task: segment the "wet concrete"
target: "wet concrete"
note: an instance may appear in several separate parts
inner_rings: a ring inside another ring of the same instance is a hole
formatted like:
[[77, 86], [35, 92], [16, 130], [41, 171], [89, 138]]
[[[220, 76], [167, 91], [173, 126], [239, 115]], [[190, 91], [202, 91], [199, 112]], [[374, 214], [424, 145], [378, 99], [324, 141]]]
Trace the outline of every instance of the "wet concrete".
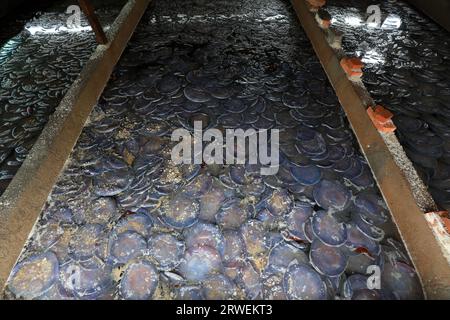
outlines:
[[[213, 1], [173, 2], [157, 1], [145, 16], [80, 138], [65, 171], [59, 179], [19, 262], [12, 272], [6, 294], [7, 298], [44, 299], [336, 299], [402, 299], [422, 297], [420, 284], [401, 243], [393, 239], [396, 233], [388, 212], [336, 98], [305, 35], [298, 25], [292, 9], [285, 1]], [[191, 131], [194, 120], [201, 120], [206, 128], [233, 129], [280, 130], [280, 168], [276, 175], [262, 176], [258, 165], [174, 165], [169, 156], [175, 144], [170, 138], [173, 129], [184, 128]], [[381, 268], [383, 286], [379, 291], [367, 288], [367, 269], [370, 265]]]

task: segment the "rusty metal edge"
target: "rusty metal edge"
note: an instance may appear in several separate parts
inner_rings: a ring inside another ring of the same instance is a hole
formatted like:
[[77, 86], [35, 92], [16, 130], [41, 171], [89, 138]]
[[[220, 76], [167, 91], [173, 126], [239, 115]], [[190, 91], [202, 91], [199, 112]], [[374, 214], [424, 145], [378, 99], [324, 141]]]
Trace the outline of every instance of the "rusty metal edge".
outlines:
[[58, 106], [18, 172], [0, 199], [0, 287], [2, 293], [11, 270], [21, 253], [26, 242], [57, 179], [64, 167], [93, 107], [102, 93], [118, 61], [151, 0], [129, 0], [122, 9], [108, 33], [110, 40], [108, 45], [100, 45], [92, 55], [80, 74]]
[[296, 12], [302, 26], [308, 36], [317, 55], [337, 95], [360, 145], [361, 149], [367, 160], [383, 196], [390, 210], [391, 214], [420, 278], [427, 299], [450, 299], [450, 267], [440, 248], [434, 235], [425, 218], [424, 214], [417, 205], [408, 182], [400, 169], [395, 163], [394, 159], [381, 136], [375, 128], [366, 112], [366, 104], [340, 66], [339, 59], [327, 42], [324, 34], [317, 24], [313, 16], [308, 10], [304, 0], [290, 0]]

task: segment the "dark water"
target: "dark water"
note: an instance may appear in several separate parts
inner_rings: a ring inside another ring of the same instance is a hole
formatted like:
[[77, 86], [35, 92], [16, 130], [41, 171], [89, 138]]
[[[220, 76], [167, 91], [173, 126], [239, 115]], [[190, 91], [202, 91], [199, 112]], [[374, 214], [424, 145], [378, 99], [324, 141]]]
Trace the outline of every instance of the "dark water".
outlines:
[[[156, 1], [145, 15], [73, 151], [70, 162], [57, 183], [25, 250], [10, 277], [7, 296], [31, 299], [397, 299], [422, 298], [420, 284], [401, 243], [395, 240], [396, 234], [388, 212], [344, 115], [307, 38], [299, 26], [292, 9], [285, 1]], [[280, 166], [277, 175], [262, 175], [258, 165], [174, 164], [171, 160], [171, 132], [182, 127], [191, 132], [194, 120], [201, 120], [204, 128], [280, 130]], [[381, 271], [381, 289], [368, 288], [368, 266]]]
[[419, 13], [402, 1], [386, 1], [381, 3], [382, 25], [374, 28], [367, 25], [366, 10], [369, 5], [379, 3], [372, 1], [350, 1], [332, 0], [327, 3], [327, 8], [335, 19], [333, 24], [344, 32], [343, 48], [349, 54], [361, 56], [366, 63], [363, 81], [376, 102], [391, 110], [396, 115], [393, 119], [398, 129], [396, 133], [407, 154], [414, 164], [437, 204], [443, 209], [450, 210], [450, 74], [450, 34], [427, 17]]

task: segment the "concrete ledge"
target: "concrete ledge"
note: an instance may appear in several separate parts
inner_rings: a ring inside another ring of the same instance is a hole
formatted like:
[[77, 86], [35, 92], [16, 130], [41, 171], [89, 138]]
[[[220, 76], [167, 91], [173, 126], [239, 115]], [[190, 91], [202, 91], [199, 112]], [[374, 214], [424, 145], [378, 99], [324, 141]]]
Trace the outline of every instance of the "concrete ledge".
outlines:
[[[336, 93], [368, 162], [375, 178], [399, 231], [421, 280], [426, 297], [430, 299], [450, 299], [450, 266], [425, 217], [424, 213], [417, 204], [411, 185], [404, 173], [399, 167], [384, 140], [387, 137], [382, 137], [376, 129], [367, 114], [366, 109], [371, 99], [369, 94], [359, 86], [352, 83], [347, 77], [340, 65], [340, 60], [336, 53], [328, 44], [324, 33], [319, 27], [313, 16], [308, 10], [304, 0], [291, 0], [292, 4], [303, 27], [310, 40], [317, 55]], [[394, 134], [390, 134], [389, 139], [396, 138]]]
[[116, 64], [123, 52], [137, 25], [151, 0], [129, 0], [122, 10], [109, 31], [108, 37], [110, 41], [108, 45], [98, 46], [79, 76], [62, 100], [30, 152], [27, 158], [0, 199], [0, 288], [3, 288], [11, 270], [18, 258], [29, 235], [39, 216], [44, 205], [76, 142], [93, 107], [102, 93]]

